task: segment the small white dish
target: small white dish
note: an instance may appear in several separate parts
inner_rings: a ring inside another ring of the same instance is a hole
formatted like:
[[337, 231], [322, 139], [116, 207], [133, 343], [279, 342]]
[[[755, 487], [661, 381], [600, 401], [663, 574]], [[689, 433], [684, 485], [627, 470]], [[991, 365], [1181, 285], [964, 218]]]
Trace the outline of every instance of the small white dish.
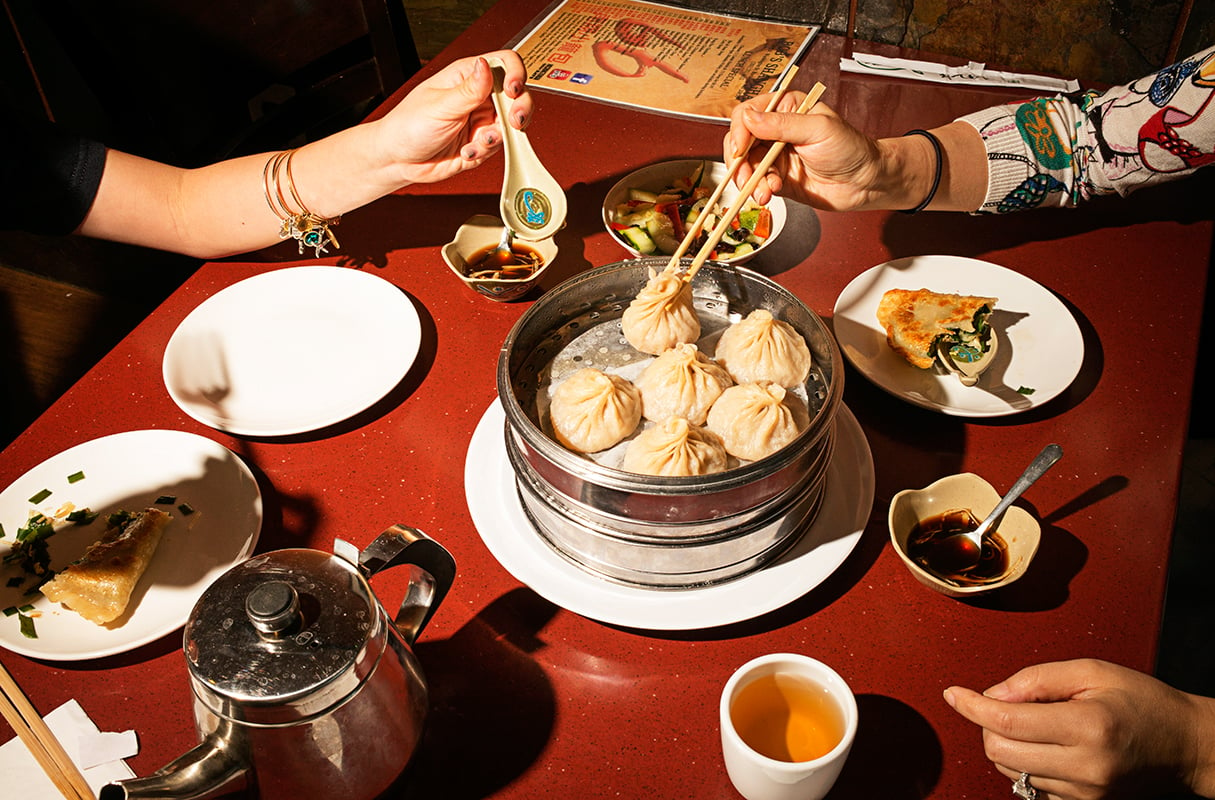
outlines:
[[280, 269], [243, 280], [206, 299], [185, 318], [167, 343], [163, 363], [163, 379], [171, 397], [185, 413], [204, 424], [232, 434], [254, 436], [279, 436], [310, 432], [347, 419], [379, 401], [401, 381], [417, 356], [421, 338], [420, 319], [409, 297], [395, 285], [375, 275], [347, 268], [311, 266]]
[[[183, 626], [200, 594], [215, 578], [253, 552], [262, 524], [262, 498], [255, 479], [246, 465], [229, 449], [196, 434], [167, 430], [138, 430], [90, 440], [51, 457], [16, 480], [0, 494], [0, 521], [6, 534], [0, 541], [0, 552], [7, 554], [19, 528], [27, 523], [31, 509], [50, 515], [66, 502], [101, 514], [89, 525], [64, 527], [48, 541], [52, 569], [61, 569], [103, 534], [106, 515], [118, 510], [140, 511], [163, 496], [174, 496], [177, 502], [158, 506], [174, 515], [148, 568], [138, 584], [124, 615], [108, 626], [99, 626], [37, 593], [24, 597], [24, 587], [7, 587], [8, 579], [23, 573], [14, 565], [0, 570], [0, 609], [31, 603], [41, 615], [35, 619], [36, 640], [22, 636], [17, 617], [0, 617], [0, 647], [34, 658], [71, 661], [108, 656], [146, 644]], [[52, 493], [37, 504], [29, 501], [46, 489]], [[185, 502], [195, 511], [187, 516], [176, 507]], [[78, 472], [85, 474], [81, 480], [68, 481]]]
[[601, 622], [644, 630], [700, 630], [748, 620], [782, 607], [811, 591], [839, 568], [858, 543], [868, 521], [875, 491], [875, 475], [871, 453], [863, 432], [852, 413], [842, 406], [836, 417], [836, 443], [828, 473], [824, 502], [811, 526], [793, 548], [776, 562], [729, 582], [696, 589], [666, 590], [619, 584], [598, 578], [562, 558], [535, 532], [522, 507], [504, 441], [505, 414], [497, 398], [482, 417], [470, 441], [465, 468], [466, 497], [472, 520], [486, 546], [507, 571], [544, 598], [570, 611]]
[[[833, 331], [844, 355], [862, 375], [887, 392], [917, 406], [960, 417], [995, 417], [1023, 412], [1046, 403], [1064, 391], [1077, 377], [1084, 360], [1084, 340], [1075, 319], [1062, 302], [1040, 284], [1010, 269], [979, 260], [957, 256], [933, 255], [896, 259], [871, 268], [854, 278], [840, 294], [834, 306]], [[924, 288], [939, 292], [988, 296], [999, 298], [990, 319], [1002, 342], [995, 361], [975, 386], [965, 387], [955, 376], [933, 369], [918, 369], [892, 350], [875, 312], [883, 294], [893, 288], [915, 289]]]
[[457, 231], [454, 238], [442, 248], [441, 253], [443, 259], [450, 269], [466, 286], [489, 299], [501, 302], [509, 302], [523, 297], [536, 285], [541, 275], [557, 257], [558, 248], [554, 239], [550, 238], [537, 241], [516, 241], [514, 246], [533, 249], [541, 260], [540, 266], [524, 278], [507, 279], [471, 277], [469, 273], [468, 261], [485, 248], [499, 244], [504, 229], [502, 219], [488, 215], [475, 215], [467, 220]]
[[[706, 165], [708, 187], [714, 188], [727, 178], [728, 166], [722, 162], [697, 159], [689, 159], [656, 163], [634, 171], [617, 182], [606, 195], [602, 210], [603, 222], [615, 242], [634, 257], [641, 257], [642, 253], [624, 242], [612, 229], [617, 207], [628, 200], [630, 188], [656, 192], [672, 186], [676, 180], [689, 178], [702, 163]], [[772, 216], [772, 231], [762, 245], [742, 257], [717, 259], [722, 262], [740, 265], [749, 262], [769, 247], [776, 241], [786, 224], [788, 212], [784, 198], [776, 196], [766, 205]], [[738, 195], [738, 187], [732, 184], [724, 189], [718, 204], [724, 210]], [[697, 254], [693, 248], [685, 257], [692, 257]]]
[[1009, 506], [995, 529], [1007, 546], [1008, 569], [1000, 580], [978, 585], [961, 585], [945, 580], [918, 564], [908, 553], [908, 542], [918, 523], [952, 510], [964, 509], [970, 511], [976, 520], [983, 520], [998, 505], [1001, 495], [986, 480], [972, 473], [961, 473], [943, 477], [923, 488], [902, 490], [892, 498], [888, 513], [888, 527], [892, 545], [907, 568], [919, 582], [947, 596], [961, 598], [987, 593], [1011, 584], [1024, 575], [1037, 552], [1041, 538], [1041, 525], [1028, 511], [1017, 505]]

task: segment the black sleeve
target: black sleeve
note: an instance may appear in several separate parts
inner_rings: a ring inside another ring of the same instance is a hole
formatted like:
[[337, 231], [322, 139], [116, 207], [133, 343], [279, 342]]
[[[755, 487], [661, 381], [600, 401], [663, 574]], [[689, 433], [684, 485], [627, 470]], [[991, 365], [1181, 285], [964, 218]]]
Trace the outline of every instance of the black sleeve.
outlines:
[[103, 144], [76, 136], [50, 124], [30, 124], [11, 119], [0, 123], [0, 190], [0, 228], [56, 235], [68, 235], [80, 225], [94, 200], [105, 164], [106, 150]]

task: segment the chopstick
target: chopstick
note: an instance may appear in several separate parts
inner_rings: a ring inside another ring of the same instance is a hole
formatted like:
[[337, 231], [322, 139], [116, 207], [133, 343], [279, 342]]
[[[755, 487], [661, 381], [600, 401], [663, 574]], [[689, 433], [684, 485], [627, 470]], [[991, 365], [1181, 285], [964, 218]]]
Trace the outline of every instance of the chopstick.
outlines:
[[6, 668], [0, 663], [0, 711], [59, 791], [69, 800], [95, 800], [95, 795], [83, 776], [39, 714], [30, 703]]
[[[720, 240], [769, 168], [785, 147], [786, 142], [778, 141], [772, 145], [728, 209], [723, 213], [704, 244], [697, 253], [687, 271], [681, 278], [686, 282], [690, 282], [709, 256]], [[817, 82], [794, 113], [803, 114], [809, 111], [818, 101], [826, 88], [823, 84]]]
[[[749, 136], [730, 166], [726, 177], [717, 185], [705, 204], [704, 209], [714, 208], [728, 184], [732, 183], [742, 163], [754, 140], [754, 136]], [[680, 260], [703, 229], [704, 222], [708, 215], [702, 212], [695, 223], [689, 228], [679, 246], [671, 258], [664, 271], [671, 272], [678, 268]], [[776, 88], [765, 109], [766, 113], [774, 110], [789, 88], [798, 70], [797, 65], [791, 65]]]

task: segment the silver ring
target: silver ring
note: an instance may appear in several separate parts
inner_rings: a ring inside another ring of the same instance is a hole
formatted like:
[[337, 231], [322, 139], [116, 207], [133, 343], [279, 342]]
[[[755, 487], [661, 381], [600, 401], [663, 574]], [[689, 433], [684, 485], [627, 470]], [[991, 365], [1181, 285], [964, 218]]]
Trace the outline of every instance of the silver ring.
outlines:
[[1037, 800], [1038, 790], [1030, 784], [1030, 775], [1023, 771], [1012, 787], [1012, 793], [1022, 800]]

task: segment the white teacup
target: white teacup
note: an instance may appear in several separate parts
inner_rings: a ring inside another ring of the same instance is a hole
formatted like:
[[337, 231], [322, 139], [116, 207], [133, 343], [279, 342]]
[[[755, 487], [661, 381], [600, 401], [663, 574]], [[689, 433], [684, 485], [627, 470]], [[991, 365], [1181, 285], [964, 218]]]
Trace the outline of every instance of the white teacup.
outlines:
[[845, 681], [832, 669], [811, 657], [795, 654], [770, 654], [754, 659], [737, 669], [725, 685], [720, 701], [719, 714], [725, 766], [733, 785], [746, 800], [818, 800], [826, 795], [838, 777], [852, 745], [857, 728], [858, 714], [855, 698]]

